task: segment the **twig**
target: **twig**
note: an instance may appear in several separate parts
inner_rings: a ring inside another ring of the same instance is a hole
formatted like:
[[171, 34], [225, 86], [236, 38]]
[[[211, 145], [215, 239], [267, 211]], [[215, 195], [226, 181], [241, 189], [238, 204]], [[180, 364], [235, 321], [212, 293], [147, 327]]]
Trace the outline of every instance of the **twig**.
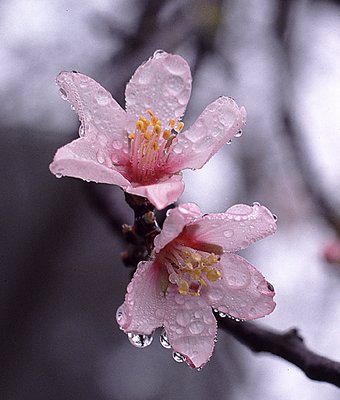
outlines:
[[245, 322], [241, 323], [228, 319], [217, 317], [219, 321], [219, 327], [225, 330], [246, 346], [256, 353], [265, 352], [276, 355], [290, 362], [298, 367], [312, 380], [328, 382], [340, 388], [340, 363], [317, 354], [309, 349], [305, 344], [297, 329], [293, 328], [283, 333], [266, 329], [250, 322]]

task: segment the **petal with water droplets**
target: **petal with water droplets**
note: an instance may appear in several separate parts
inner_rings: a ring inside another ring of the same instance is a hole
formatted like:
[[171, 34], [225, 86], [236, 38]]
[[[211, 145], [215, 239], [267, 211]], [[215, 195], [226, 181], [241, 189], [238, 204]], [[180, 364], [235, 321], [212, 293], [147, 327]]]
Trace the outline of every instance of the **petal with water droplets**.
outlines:
[[185, 356], [186, 361], [190, 367], [195, 368], [202, 367], [208, 361], [212, 354], [214, 346], [214, 340], [217, 330], [217, 325], [210, 306], [201, 298], [180, 295], [175, 287], [169, 287], [167, 295], [167, 311], [164, 321], [164, 327], [169, 341], [174, 351], [179, 353]]
[[164, 52], [159, 52], [152, 57], [138, 68], [126, 87], [126, 109], [129, 120], [136, 121], [140, 115], [145, 113], [148, 108], [152, 110], [165, 128], [170, 119], [179, 119], [184, 113], [191, 94], [191, 74], [190, 69], [187, 63], [182, 57]]
[[154, 243], [155, 247], [155, 251], [158, 252], [179, 235], [187, 224], [195, 219], [200, 217], [202, 214], [199, 208], [196, 204], [192, 203], [186, 203], [168, 211], [167, 217], [163, 225], [163, 228], [160, 234], [155, 238]]
[[245, 259], [237, 255], [230, 253], [225, 253], [221, 258], [219, 266], [222, 276], [220, 280], [214, 282], [210, 282], [208, 286], [202, 294], [212, 307], [217, 309], [222, 312], [239, 319], [250, 320], [262, 317], [271, 313], [275, 307], [275, 303], [273, 300], [274, 292], [272, 287], [266, 281], [259, 271]]
[[272, 213], [266, 207], [259, 205], [250, 206], [242, 204], [238, 204], [228, 209], [226, 212], [217, 214], [209, 214], [189, 224], [185, 230], [185, 235], [191, 238], [196, 248], [200, 248], [200, 243], [205, 244], [212, 244], [221, 246], [226, 251], [234, 252], [247, 247], [251, 244], [275, 232], [276, 228], [275, 220]]
[[[130, 185], [130, 182], [113, 167], [110, 155], [104, 148], [98, 148], [85, 138], [81, 138], [76, 140], [75, 140], [59, 149], [55, 155], [53, 162], [50, 165], [51, 172], [58, 176], [68, 176], [101, 183], [115, 184], [125, 188]], [[109, 168], [106, 164], [109, 164]]]
[[196, 169], [200, 168], [225, 144], [245, 125], [245, 111], [244, 107], [239, 107], [232, 98], [225, 97], [221, 97], [206, 107], [206, 108], [193, 125], [187, 130], [177, 135], [177, 143], [174, 145], [173, 150], [169, 155], [169, 172], [175, 172], [187, 168]]

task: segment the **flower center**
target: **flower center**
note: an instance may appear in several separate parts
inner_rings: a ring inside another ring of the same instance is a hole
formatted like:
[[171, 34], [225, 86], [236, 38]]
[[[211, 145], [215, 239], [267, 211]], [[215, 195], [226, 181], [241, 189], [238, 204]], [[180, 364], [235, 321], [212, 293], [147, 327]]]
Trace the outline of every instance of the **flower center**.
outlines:
[[184, 126], [183, 122], [179, 122], [173, 119], [169, 120], [166, 129], [162, 128], [161, 123], [152, 110], [147, 110], [148, 118], [141, 116], [136, 123], [135, 132], [129, 134], [128, 137], [130, 140], [130, 164], [134, 178], [137, 182], [146, 183], [153, 180], [159, 173], [161, 168], [166, 162], [173, 140], [176, 136], [182, 130]]
[[171, 251], [166, 251], [164, 262], [169, 274], [169, 281], [178, 286], [178, 292], [183, 295], [189, 294], [193, 296], [199, 296], [201, 288], [207, 286], [209, 281], [213, 282], [221, 278], [221, 273], [217, 265], [220, 260], [219, 256], [213, 253], [209, 253], [192, 249], [192, 248], [181, 245], [171, 246]]

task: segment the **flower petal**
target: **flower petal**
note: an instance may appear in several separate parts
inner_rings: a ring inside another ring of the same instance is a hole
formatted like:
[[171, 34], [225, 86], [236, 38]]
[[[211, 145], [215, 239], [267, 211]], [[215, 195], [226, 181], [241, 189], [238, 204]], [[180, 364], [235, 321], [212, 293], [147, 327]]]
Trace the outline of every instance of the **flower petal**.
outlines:
[[149, 60], [138, 68], [127, 85], [125, 94], [126, 98], [126, 109], [130, 122], [135, 123], [139, 116], [144, 114], [147, 109], [151, 109], [160, 121], [164, 128], [170, 119], [178, 119], [183, 115], [190, 97], [191, 91], [191, 74], [190, 69], [187, 63], [182, 57], [164, 52], [157, 52]]
[[272, 299], [274, 295], [274, 290], [272, 286], [268, 284], [260, 272], [245, 259], [237, 255], [230, 253], [225, 253], [222, 257], [219, 265], [223, 279], [213, 282], [209, 282], [209, 284], [202, 294], [202, 296], [206, 297], [212, 307], [216, 308], [220, 311], [239, 319], [250, 320], [262, 317], [272, 312], [275, 307], [275, 303]]
[[111, 159], [105, 149], [97, 150], [96, 145], [85, 138], [82, 138], [75, 140], [59, 149], [55, 155], [53, 162], [50, 165], [50, 171], [57, 176], [69, 176], [99, 183], [115, 184], [125, 188], [130, 185], [130, 182], [113, 167]]
[[206, 107], [206, 108], [196, 121], [188, 130], [178, 134], [177, 138], [178, 142], [174, 146], [171, 153], [169, 154], [168, 163], [169, 172], [175, 172], [187, 168], [196, 169], [200, 168], [225, 144], [234, 137], [235, 134], [244, 126], [246, 115], [244, 107], [239, 107], [233, 99], [225, 97], [221, 97]]
[[128, 286], [124, 302], [117, 313], [117, 321], [120, 326], [126, 333], [131, 332], [148, 335], [152, 333], [155, 328], [162, 326], [164, 316], [167, 311], [166, 306], [166, 298], [161, 291], [160, 278], [160, 269], [156, 263], [152, 261], [144, 261], [139, 263], [132, 279]]
[[57, 77], [56, 81], [59, 86], [62, 97], [68, 100], [74, 108], [78, 115], [81, 123], [80, 132], [80, 136], [84, 136], [90, 138], [96, 138], [102, 145], [112, 149], [118, 150], [122, 162], [127, 160], [128, 156], [128, 140], [126, 132], [127, 119], [125, 111], [119, 105], [112, 97], [110, 93], [94, 80], [87, 76], [80, 73], [70, 72], [61, 72]]
[[155, 251], [158, 252], [180, 234], [185, 226], [186, 225], [197, 218], [201, 217], [202, 214], [200, 208], [196, 204], [192, 203], [186, 203], [180, 205], [177, 207], [168, 211], [167, 217], [163, 224], [163, 228], [159, 235], [156, 236], [154, 240]]
[[182, 295], [178, 293], [176, 287], [170, 286], [167, 295], [167, 312], [165, 316], [163, 324], [169, 341], [174, 351], [178, 352], [186, 357], [186, 362], [193, 368], [198, 368], [203, 366], [208, 361], [212, 354], [214, 346], [214, 341], [217, 331], [217, 323], [210, 307], [203, 298]]
[[160, 210], [171, 204], [177, 200], [182, 193], [184, 189], [184, 184], [181, 175], [173, 175], [167, 179], [154, 184], [142, 186], [129, 186], [126, 191], [129, 193], [144, 197], [146, 197], [156, 208]]
[[234, 252], [246, 248], [251, 244], [275, 232], [276, 228], [276, 224], [272, 213], [266, 207], [256, 204], [251, 206], [240, 204], [229, 208], [226, 212], [217, 214], [209, 214], [191, 223], [186, 227], [185, 234], [192, 241], [197, 243], [193, 246], [198, 249], [200, 243], [207, 243], [221, 246], [224, 250]]

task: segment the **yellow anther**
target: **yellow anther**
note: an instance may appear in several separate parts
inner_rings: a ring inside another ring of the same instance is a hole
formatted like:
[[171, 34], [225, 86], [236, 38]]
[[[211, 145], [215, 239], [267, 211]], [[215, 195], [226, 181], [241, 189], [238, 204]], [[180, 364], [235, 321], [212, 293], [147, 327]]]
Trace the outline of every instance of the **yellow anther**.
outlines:
[[179, 293], [184, 295], [188, 293], [189, 289], [189, 286], [188, 282], [183, 279], [180, 279], [178, 283], [178, 289]]
[[141, 116], [140, 116], [139, 120], [143, 122], [144, 124], [149, 125], [149, 119], [148, 121], [145, 117]]
[[136, 122], [136, 129], [142, 131], [144, 127], [144, 125], [143, 121], [139, 120]]
[[184, 126], [184, 123], [182, 122], [178, 122], [176, 129], [176, 132], [179, 133], [181, 132]]
[[195, 253], [192, 255], [192, 259], [196, 262], [198, 263], [201, 262], [202, 258], [202, 257], [199, 253]]
[[167, 129], [166, 130], [165, 129], [163, 133], [163, 137], [166, 141], [167, 140], [170, 138], [171, 134], [169, 130]]
[[155, 115], [153, 111], [149, 109], [148, 108], [147, 112], [151, 117], [155, 117]]
[[176, 121], [174, 119], [170, 119], [169, 122], [169, 126], [172, 130], [174, 128], [175, 124]]
[[152, 145], [153, 149], [156, 151], [158, 151], [159, 148], [158, 143], [154, 142]]
[[200, 296], [200, 294], [197, 290], [197, 292], [190, 292], [191, 297], [192, 296], [196, 296], [194, 297]]
[[220, 271], [216, 268], [213, 268], [215, 269], [209, 271], [206, 275], [206, 276], [208, 280], [213, 282], [218, 280], [221, 276], [221, 275]]
[[160, 134], [161, 130], [160, 124], [159, 126], [158, 124], [154, 126], [153, 131], [155, 133], [158, 135]]
[[203, 287], [204, 286], [207, 287], [207, 284], [202, 277], [201, 279], [200, 277], [199, 281]]
[[135, 134], [134, 133], [130, 133], [128, 136], [128, 138], [132, 140], [133, 139], [135, 138]]
[[149, 132], [147, 131], [146, 130], [143, 134], [144, 138], [148, 141], [150, 141], [151, 140], [151, 136]]
[[195, 279], [196, 281], [200, 279], [201, 275], [201, 270], [197, 269], [193, 269], [195, 270], [190, 271], [190, 275], [194, 281]]

